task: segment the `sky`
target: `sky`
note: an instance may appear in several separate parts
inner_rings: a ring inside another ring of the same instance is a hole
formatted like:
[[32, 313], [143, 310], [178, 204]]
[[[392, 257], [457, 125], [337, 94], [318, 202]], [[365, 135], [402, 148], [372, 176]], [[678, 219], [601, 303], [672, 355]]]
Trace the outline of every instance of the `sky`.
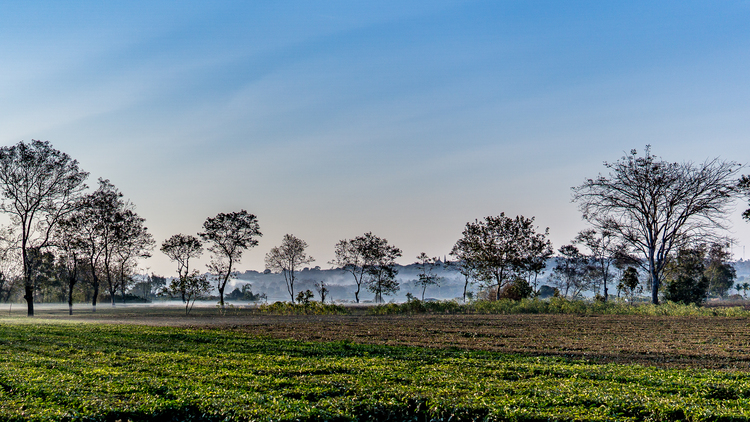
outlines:
[[[713, 158], [750, 163], [750, 2], [644, 1], [290, 1], [148, 1], [0, 2], [0, 142], [3, 146], [33, 139], [45, 140], [74, 158], [91, 174], [87, 185], [95, 187], [97, 178], [109, 179], [134, 205], [158, 243], [176, 233], [197, 234], [208, 216], [244, 209], [257, 216], [263, 235], [258, 246], [244, 253], [239, 269], [264, 270], [264, 256], [288, 232], [306, 241], [315, 264], [328, 269], [336, 242], [371, 231], [403, 250], [402, 264], [412, 263], [420, 252], [441, 257], [448, 254], [467, 222], [498, 214], [533, 216], [541, 231], [548, 226], [555, 249], [569, 242], [585, 226], [570, 189], [606, 170], [603, 164], [651, 144], [652, 153], [672, 162], [700, 162]], [[750, 224], [739, 217], [747, 203], [739, 203], [730, 218], [736, 259], [750, 241]], [[140, 267], [164, 275], [174, 275], [177, 267], [157, 249]]]

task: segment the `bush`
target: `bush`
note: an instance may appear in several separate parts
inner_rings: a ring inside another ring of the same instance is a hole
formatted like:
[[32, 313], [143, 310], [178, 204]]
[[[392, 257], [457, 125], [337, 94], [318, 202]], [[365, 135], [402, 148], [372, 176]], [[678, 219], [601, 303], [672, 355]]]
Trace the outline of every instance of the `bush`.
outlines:
[[523, 279], [517, 279], [512, 282], [504, 286], [500, 293], [500, 299], [520, 300], [522, 299], [529, 298], [533, 293], [533, 289], [527, 281]]
[[455, 301], [427, 302], [416, 300], [400, 304], [390, 304], [378, 306], [368, 309], [370, 315], [418, 314], [422, 313], [473, 314], [567, 314], [590, 315], [602, 314], [625, 315], [680, 316], [710, 316], [743, 317], [750, 316], [750, 311], [746, 311], [741, 307], [705, 308], [692, 304], [687, 305], [668, 301], [658, 305], [649, 304], [633, 305], [617, 300], [608, 302], [579, 300], [570, 300], [560, 297], [553, 297], [547, 300], [533, 299], [512, 300], [507, 298], [496, 301], [482, 300], [467, 304], [461, 304]]
[[323, 304], [319, 302], [309, 302], [305, 304], [298, 304], [286, 302], [275, 302], [272, 304], [264, 304], [260, 305], [259, 310], [262, 313], [285, 315], [339, 315], [348, 314], [348, 310], [344, 306], [332, 304]]

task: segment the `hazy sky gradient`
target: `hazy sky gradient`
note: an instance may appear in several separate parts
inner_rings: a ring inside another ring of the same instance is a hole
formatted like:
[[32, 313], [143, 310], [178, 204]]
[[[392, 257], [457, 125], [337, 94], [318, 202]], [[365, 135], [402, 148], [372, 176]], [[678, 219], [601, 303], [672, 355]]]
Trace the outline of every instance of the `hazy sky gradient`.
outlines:
[[[411, 263], [419, 252], [442, 256], [448, 254], [467, 221], [499, 214], [534, 216], [541, 228], [549, 226], [555, 248], [560, 247], [585, 226], [570, 199], [570, 188], [603, 171], [602, 161], [614, 161], [628, 151], [651, 143], [653, 152], [670, 161], [702, 161], [712, 156], [748, 163], [750, 126], [750, 2], [560, 2], [442, 1], [214, 2], [138, 1], [126, 2], [4, 2], [0, 22], [0, 141], [8, 146], [21, 140], [43, 139], [76, 158], [91, 175], [90, 186], [100, 177], [109, 178], [135, 205], [159, 243], [175, 233], [196, 234], [206, 217], [241, 209], [257, 214], [263, 234], [259, 246], [247, 252], [239, 269], [263, 269], [263, 255], [289, 232], [307, 241], [318, 266], [327, 267], [336, 241], [371, 231], [403, 249], [402, 263]], [[732, 218], [738, 259], [750, 238], [750, 224], [739, 219], [739, 208]], [[141, 266], [172, 276], [176, 267], [158, 251]]]

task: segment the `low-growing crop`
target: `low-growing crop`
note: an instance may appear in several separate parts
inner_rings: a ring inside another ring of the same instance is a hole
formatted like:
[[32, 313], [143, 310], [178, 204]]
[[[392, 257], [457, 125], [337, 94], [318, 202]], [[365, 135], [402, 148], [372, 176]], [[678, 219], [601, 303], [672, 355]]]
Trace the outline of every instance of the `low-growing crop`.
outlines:
[[368, 420], [500, 421], [579, 420], [750, 420], [750, 373], [647, 368], [635, 365], [601, 365], [552, 357], [527, 357], [490, 352], [356, 344], [348, 341], [314, 343], [262, 338], [233, 331], [134, 326], [71, 324], [0, 324], [0, 420], [74, 421], [179, 420], [341, 421]]
[[659, 305], [647, 304], [632, 305], [625, 302], [613, 301], [608, 302], [575, 300], [568, 300], [564, 298], [554, 297], [546, 300], [534, 299], [523, 299], [519, 300], [503, 299], [492, 301], [481, 300], [464, 304], [453, 301], [423, 302], [416, 299], [400, 304], [389, 304], [373, 307], [369, 310], [369, 314], [378, 315], [411, 314], [420, 313], [475, 314], [566, 314], [589, 315], [640, 315], [663, 316], [705, 316], [746, 317], [750, 316], [750, 312], [740, 307], [724, 307], [718, 308], [702, 307], [692, 304], [685, 305], [672, 302], [665, 302]]
[[309, 301], [305, 303], [277, 302], [270, 304], [261, 304], [258, 309], [260, 313], [265, 313], [281, 315], [340, 315], [347, 314], [348, 310], [344, 306], [333, 304], [325, 304], [318, 302], [313, 302]]

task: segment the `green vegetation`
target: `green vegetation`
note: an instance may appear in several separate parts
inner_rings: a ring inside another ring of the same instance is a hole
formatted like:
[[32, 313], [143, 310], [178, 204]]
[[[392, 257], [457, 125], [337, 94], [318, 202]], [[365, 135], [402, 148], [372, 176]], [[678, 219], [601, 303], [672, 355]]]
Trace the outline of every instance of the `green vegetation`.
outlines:
[[261, 304], [258, 309], [262, 313], [282, 315], [343, 315], [349, 312], [344, 306], [332, 304], [325, 304], [318, 302], [308, 301], [302, 303], [280, 302], [275, 302], [271, 304]]
[[496, 301], [479, 301], [463, 304], [453, 301], [423, 302], [415, 299], [406, 303], [381, 305], [370, 309], [369, 313], [373, 315], [386, 315], [424, 313], [471, 314], [567, 314], [590, 315], [602, 314], [621, 315], [681, 316], [707, 316], [746, 317], [750, 316], [750, 311], [745, 310], [741, 307], [723, 307], [719, 308], [701, 307], [694, 304], [682, 304], [671, 302], [665, 302], [660, 305], [648, 304], [631, 305], [625, 302], [612, 301], [606, 302], [596, 301], [570, 300], [559, 297], [554, 297], [546, 300], [534, 299], [523, 299], [519, 300], [503, 299]]
[[310, 343], [260, 338], [237, 332], [154, 327], [70, 324], [0, 324], [0, 420], [462, 420], [750, 420], [750, 374], [702, 370], [672, 370], [620, 365], [601, 365], [550, 357], [524, 357], [487, 352], [353, 344], [348, 342]]

